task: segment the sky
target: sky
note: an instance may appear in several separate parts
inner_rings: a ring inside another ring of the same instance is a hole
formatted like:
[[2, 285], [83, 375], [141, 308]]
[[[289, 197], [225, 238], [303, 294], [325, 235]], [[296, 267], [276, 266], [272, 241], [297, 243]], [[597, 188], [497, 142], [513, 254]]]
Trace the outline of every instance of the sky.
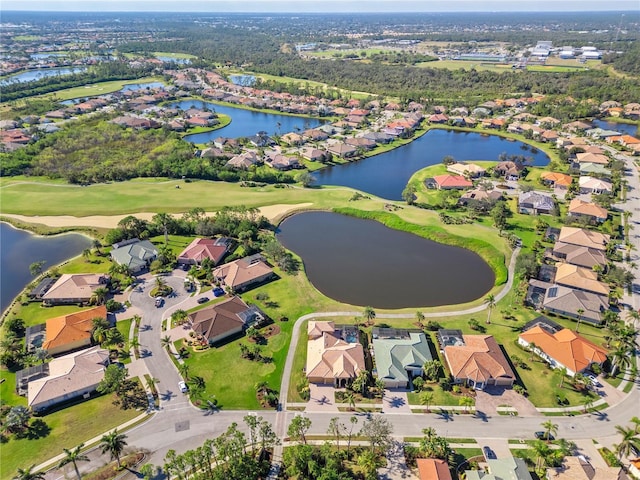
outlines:
[[520, 0], [474, 0], [344, 0], [276, 0], [183, 0], [179, 1], [173, 0], [2, 0], [0, 10], [55, 11], [94, 11], [101, 12], [114, 11], [118, 12], [135, 11], [218, 12], [265, 12], [269, 13], [290, 12], [306, 13], [312, 12], [461, 12], [480, 11], [484, 12], [503, 11], [640, 11], [640, 0], [566, 0], [558, 1], [540, 0], [532, 3]]

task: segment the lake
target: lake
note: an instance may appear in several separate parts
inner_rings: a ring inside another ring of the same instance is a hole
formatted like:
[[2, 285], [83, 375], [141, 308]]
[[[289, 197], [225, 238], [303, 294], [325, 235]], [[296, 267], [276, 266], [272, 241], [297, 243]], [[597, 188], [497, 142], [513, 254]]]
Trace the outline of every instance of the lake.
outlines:
[[307, 276], [313, 285], [325, 295], [337, 301], [354, 305], [390, 309], [427, 307], [463, 303], [483, 297], [494, 286], [495, 276], [488, 264], [478, 255], [466, 249], [440, 244], [409, 233], [391, 229], [375, 221], [365, 220], [329, 212], [306, 212], [291, 216], [282, 222], [277, 233], [278, 240], [287, 248], [299, 255], [303, 260]]
[[185, 65], [191, 63], [191, 59], [187, 58], [180, 58], [168, 56], [156, 55], [156, 58], [164, 62], [171, 63], [173, 63]]
[[174, 107], [180, 107], [183, 111], [193, 107], [200, 109], [208, 108], [218, 113], [231, 116], [231, 123], [222, 129], [184, 136], [184, 140], [194, 143], [207, 143], [219, 137], [235, 138], [252, 136], [261, 131], [265, 131], [270, 135], [283, 134], [299, 130], [304, 130], [320, 126], [323, 122], [317, 118], [290, 116], [249, 110], [195, 100], [187, 100], [170, 104]]
[[18, 74], [12, 75], [1, 80], [0, 85], [5, 85], [16, 82], [23, 83], [41, 79], [46, 77], [59, 76], [82, 72], [87, 70], [86, 67], [75, 67], [71, 68], [66, 67], [62, 68], [50, 68], [29, 70]]
[[637, 125], [633, 124], [619, 123], [609, 122], [597, 119], [596, 119], [591, 122], [595, 128], [601, 128], [607, 130], [611, 130], [620, 132], [622, 134], [626, 134], [634, 136], [638, 135], [639, 129]]
[[510, 155], [523, 155], [532, 157], [534, 166], [544, 166], [549, 162], [549, 158], [544, 152], [538, 151], [534, 153], [528, 145], [518, 141], [509, 141], [499, 136], [435, 129], [429, 131], [413, 142], [385, 153], [357, 161], [325, 168], [313, 173], [316, 185], [332, 185], [347, 186], [391, 200], [401, 200], [401, 194], [411, 176], [417, 171], [428, 166], [440, 163], [445, 156], [449, 155], [458, 161], [490, 160], [497, 161], [500, 154], [504, 152]]
[[166, 85], [162, 82], [146, 82], [142, 83], [133, 83], [124, 85], [120, 92], [130, 91], [135, 91], [149, 88], [150, 89], [162, 87]]
[[83, 250], [90, 247], [92, 242], [88, 237], [77, 234], [67, 234], [52, 236], [38, 236], [26, 231], [16, 229], [4, 222], [0, 222], [0, 310], [3, 311], [10, 305], [12, 301], [33, 278], [29, 271], [29, 266], [33, 263], [42, 260], [46, 260], [45, 269], [49, 268], [77, 255], [81, 254]]

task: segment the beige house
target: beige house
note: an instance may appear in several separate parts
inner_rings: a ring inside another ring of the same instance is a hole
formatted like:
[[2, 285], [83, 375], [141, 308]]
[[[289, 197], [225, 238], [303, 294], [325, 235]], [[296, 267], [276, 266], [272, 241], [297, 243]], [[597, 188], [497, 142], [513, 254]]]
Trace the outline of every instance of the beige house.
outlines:
[[42, 297], [43, 303], [49, 305], [62, 304], [85, 303], [89, 302], [94, 293], [98, 288], [107, 286], [108, 278], [103, 274], [63, 274]]
[[255, 306], [249, 306], [239, 297], [235, 296], [227, 300], [204, 309], [190, 314], [189, 318], [193, 331], [207, 339], [211, 344], [219, 342], [233, 335], [241, 333], [246, 327], [264, 320], [264, 314]]
[[609, 286], [602, 282], [598, 281], [598, 274], [591, 269], [565, 263], [561, 263], [557, 265], [555, 277], [555, 283], [561, 285], [576, 289], [601, 295], [608, 296], [610, 290]]
[[607, 209], [601, 207], [593, 203], [584, 201], [578, 198], [571, 199], [568, 209], [568, 216], [576, 218], [585, 217], [592, 221], [601, 222], [607, 221], [608, 213]]
[[480, 177], [485, 175], [486, 171], [485, 169], [477, 165], [470, 163], [454, 163], [447, 166], [447, 171], [448, 171], [456, 175], [460, 175], [469, 178], [475, 178]]
[[366, 371], [363, 346], [359, 343], [349, 343], [341, 338], [335, 328], [334, 322], [328, 321], [310, 321], [308, 325], [308, 343], [307, 352], [306, 375], [310, 383], [327, 384], [332, 384], [337, 387], [344, 387], [357, 377], [360, 372]]
[[92, 393], [104, 377], [105, 370], [109, 362], [109, 352], [96, 346], [91, 348], [56, 358], [47, 364], [48, 372], [47, 376], [28, 382], [28, 405], [35, 411], [42, 410], [59, 403]]
[[214, 270], [213, 273], [214, 278], [230, 289], [239, 292], [245, 290], [253, 285], [261, 283], [272, 278], [274, 275], [273, 269], [267, 264], [261, 255], [255, 255], [224, 264]]
[[610, 239], [609, 235], [590, 230], [573, 227], [563, 227], [558, 237], [557, 242], [567, 244], [587, 247], [593, 249], [605, 251]]

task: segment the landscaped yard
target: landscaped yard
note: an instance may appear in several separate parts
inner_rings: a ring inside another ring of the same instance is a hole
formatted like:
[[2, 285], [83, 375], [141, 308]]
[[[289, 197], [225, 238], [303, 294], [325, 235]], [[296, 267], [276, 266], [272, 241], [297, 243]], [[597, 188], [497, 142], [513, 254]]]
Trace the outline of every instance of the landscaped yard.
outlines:
[[1, 456], [0, 480], [10, 479], [14, 476], [17, 468], [26, 468], [33, 464], [38, 464], [61, 453], [63, 448], [71, 448], [89, 439], [106, 432], [110, 429], [136, 417], [140, 412], [133, 410], [122, 410], [112, 404], [113, 398], [112, 394], [94, 398], [41, 417], [51, 431], [47, 435], [33, 440], [25, 439], [16, 440], [12, 439], [0, 448]]

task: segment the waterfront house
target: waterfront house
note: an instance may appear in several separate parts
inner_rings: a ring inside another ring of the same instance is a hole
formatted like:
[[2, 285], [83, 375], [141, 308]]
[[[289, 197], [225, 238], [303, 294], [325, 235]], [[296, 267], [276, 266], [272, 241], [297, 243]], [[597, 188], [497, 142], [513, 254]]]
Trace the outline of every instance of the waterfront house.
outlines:
[[107, 320], [107, 310], [105, 306], [100, 306], [93, 308], [52, 318], [46, 320], [45, 335], [44, 341], [42, 347], [50, 355], [56, 355], [78, 349], [84, 347], [90, 346], [92, 342], [92, 333], [94, 326], [94, 319]]
[[372, 333], [373, 341], [372, 340], [377, 377], [383, 381], [386, 388], [410, 388], [412, 379], [423, 374], [423, 366], [425, 362], [433, 360], [425, 334], [421, 332], [410, 332], [405, 330], [374, 328]]
[[148, 240], [141, 241], [137, 239], [131, 239], [118, 244], [114, 244], [113, 249], [110, 253], [111, 259], [116, 263], [120, 265], [126, 265], [130, 272], [137, 273], [146, 270], [155, 259], [157, 259], [159, 252], [157, 248]]
[[194, 239], [178, 256], [177, 261], [179, 265], [200, 265], [205, 258], [211, 260], [214, 266], [220, 263], [228, 251], [231, 243], [231, 239], [223, 237], [218, 239], [198, 238]]
[[239, 292], [243, 291], [254, 285], [256, 285], [271, 279], [274, 277], [273, 269], [267, 264], [261, 255], [253, 255], [220, 266], [213, 271], [213, 275], [216, 281], [220, 282], [226, 287], [234, 291]]
[[109, 277], [103, 274], [63, 274], [49, 289], [42, 297], [43, 303], [47, 305], [72, 304], [84, 304], [89, 302], [97, 289], [108, 285], [109, 281]]

